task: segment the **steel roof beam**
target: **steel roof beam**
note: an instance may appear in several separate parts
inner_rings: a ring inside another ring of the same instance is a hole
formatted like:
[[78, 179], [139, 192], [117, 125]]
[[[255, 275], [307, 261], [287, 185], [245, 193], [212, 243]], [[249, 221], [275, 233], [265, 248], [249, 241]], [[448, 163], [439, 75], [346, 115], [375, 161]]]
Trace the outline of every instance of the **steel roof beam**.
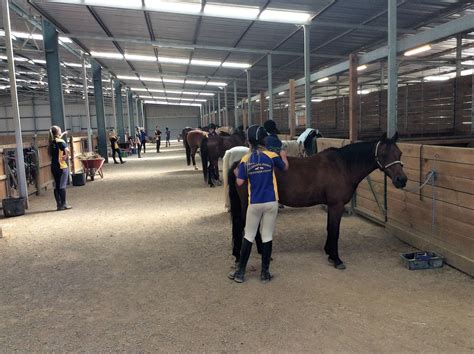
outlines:
[[[302, 56], [304, 53], [290, 51], [276, 50], [267, 50], [248, 48], [242, 48], [219, 46], [192, 44], [185, 44], [163, 40], [150, 40], [122, 37], [112, 37], [82, 34], [61, 33], [61, 36], [72, 39], [86, 39], [102, 41], [107, 41], [128, 43], [150, 45], [154, 47], [163, 48], [180, 49], [193, 51], [199, 49], [231, 52], [251, 54], [261, 54], [268, 55], [266, 54], [293, 56]], [[330, 58], [345, 58], [345, 56], [339, 55], [317, 54], [312, 54], [313, 57]]]

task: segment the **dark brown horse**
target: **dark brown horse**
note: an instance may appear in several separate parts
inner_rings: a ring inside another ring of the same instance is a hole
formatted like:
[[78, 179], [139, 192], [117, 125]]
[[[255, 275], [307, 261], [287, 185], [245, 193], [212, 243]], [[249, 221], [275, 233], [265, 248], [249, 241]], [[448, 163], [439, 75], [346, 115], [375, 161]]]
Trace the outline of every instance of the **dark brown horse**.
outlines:
[[211, 136], [202, 140], [201, 147], [201, 157], [203, 169], [204, 180], [208, 183], [210, 187], [214, 187], [214, 182], [212, 180], [219, 181], [218, 159], [223, 157], [226, 151], [236, 146], [244, 146], [246, 142], [245, 134], [241, 129], [237, 129], [234, 133], [228, 136]]
[[191, 159], [195, 170], [199, 169], [196, 167], [195, 156], [198, 149], [201, 145], [203, 139], [207, 137], [207, 132], [197, 129], [193, 129], [186, 132], [188, 133], [183, 137], [183, 142], [185, 146], [186, 152], [187, 163], [189, 167]]
[[[386, 134], [378, 142], [364, 142], [351, 144], [341, 148], [330, 148], [318, 154], [306, 158], [288, 157], [289, 165], [289, 170], [285, 172], [275, 171], [278, 186], [279, 202], [289, 207], [308, 207], [323, 203], [328, 206], [327, 229], [327, 238], [324, 249], [330, 262], [338, 269], [345, 269], [345, 265], [338, 255], [338, 242], [341, 218], [343, 214], [345, 204], [349, 202], [360, 182], [376, 169], [380, 169], [389, 177], [396, 188], [402, 188], [406, 186], [407, 178], [402, 167], [400, 150], [396, 144], [398, 133], [391, 139], [387, 139]], [[233, 243], [233, 255], [239, 260], [248, 200], [247, 185], [237, 187], [235, 183], [236, 178], [233, 171], [237, 163], [229, 171], [229, 193], [231, 204]]]

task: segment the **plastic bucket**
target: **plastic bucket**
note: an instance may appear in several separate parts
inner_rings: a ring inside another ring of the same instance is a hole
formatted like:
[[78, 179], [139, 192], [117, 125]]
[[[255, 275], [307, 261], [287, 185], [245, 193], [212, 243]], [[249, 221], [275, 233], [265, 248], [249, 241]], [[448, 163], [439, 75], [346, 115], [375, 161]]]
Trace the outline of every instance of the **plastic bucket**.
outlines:
[[77, 173], [72, 175], [72, 184], [75, 186], [81, 186], [85, 185], [86, 181], [86, 176], [85, 174], [81, 172], [82, 173]]
[[5, 217], [9, 217], [20, 216], [25, 214], [25, 202], [24, 198], [6, 198], [8, 199], [3, 199], [2, 202], [3, 212]]

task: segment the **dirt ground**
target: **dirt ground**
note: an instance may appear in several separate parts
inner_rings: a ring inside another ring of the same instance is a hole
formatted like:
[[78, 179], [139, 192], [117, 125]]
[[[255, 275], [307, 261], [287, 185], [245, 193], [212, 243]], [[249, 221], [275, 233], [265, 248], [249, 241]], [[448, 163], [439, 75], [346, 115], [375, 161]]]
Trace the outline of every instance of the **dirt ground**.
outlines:
[[388, 234], [382, 228], [357, 217], [344, 217], [341, 229], [340, 253], [348, 268], [344, 271], [337, 270], [328, 264], [322, 250], [325, 239], [326, 213], [319, 207], [304, 209], [284, 209], [280, 213], [274, 239], [274, 261], [271, 268], [276, 277], [265, 286], [259, 282], [260, 261], [255, 249], [249, 263], [259, 270], [248, 273], [246, 283], [238, 284], [226, 278], [232, 264], [229, 215], [224, 211], [222, 186], [211, 190], [205, 186], [201, 172], [186, 166], [182, 146], [176, 143], [159, 155], [148, 151], [143, 159], [128, 158], [126, 165], [106, 165], [104, 179], [67, 189], [72, 210], [56, 213], [52, 192], [33, 198], [27, 216], [0, 220], [6, 236], [0, 240], [0, 352], [39, 351], [262, 352], [435, 352], [466, 353], [474, 351], [474, 286], [472, 278], [450, 267], [435, 270], [409, 271], [401, 266], [398, 254], [413, 249]]

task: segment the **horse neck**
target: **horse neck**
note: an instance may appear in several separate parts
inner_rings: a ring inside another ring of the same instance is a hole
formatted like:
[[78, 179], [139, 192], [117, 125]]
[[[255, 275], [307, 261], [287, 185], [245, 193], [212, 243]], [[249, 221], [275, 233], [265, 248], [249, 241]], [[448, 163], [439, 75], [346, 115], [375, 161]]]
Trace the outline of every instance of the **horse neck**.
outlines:
[[356, 185], [357, 185], [372, 172], [377, 169], [377, 165], [375, 159], [375, 143], [357, 143], [360, 144], [355, 151], [349, 154], [345, 157], [346, 162], [354, 183]]

